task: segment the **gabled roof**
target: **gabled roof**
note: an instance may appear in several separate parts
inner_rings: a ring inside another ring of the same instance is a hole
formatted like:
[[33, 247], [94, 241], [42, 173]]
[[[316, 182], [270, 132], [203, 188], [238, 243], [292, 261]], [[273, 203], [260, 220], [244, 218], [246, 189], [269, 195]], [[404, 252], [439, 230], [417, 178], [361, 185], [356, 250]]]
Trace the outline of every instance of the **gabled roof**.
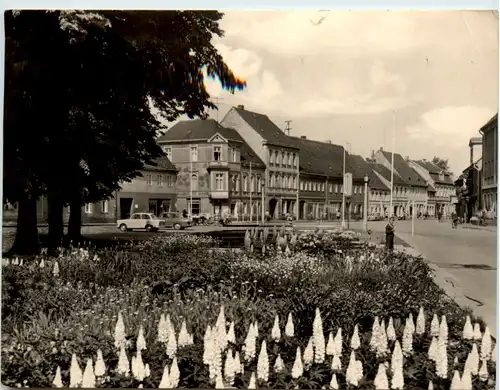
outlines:
[[496, 126], [491, 126], [494, 125], [498, 126], [498, 113], [497, 113], [479, 130], [480, 132], [482, 131], [484, 132]]
[[365, 174], [368, 175], [370, 188], [384, 190], [389, 190], [390, 188], [386, 186], [374, 172], [372, 167], [362, 156], [352, 154], [348, 154], [346, 160], [351, 172], [355, 178], [364, 179]]
[[[440, 184], [446, 184], [453, 185], [454, 181], [449, 172], [444, 171], [444, 170], [435, 164], [429, 161], [419, 160], [413, 161], [431, 174], [430, 175], [434, 182]], [[438, 179], [441, 172], [444, 176], [443, 180]]]
[[433, 163], [429, 161], [425, 160], [414, 160], [414, 162], [426, 170], [430, 173], [432, 173], [439, 174], [442, 170], [442, 169]]
[[[391, 180], [391, 171], [384, 166], [385, 165], [374, 163], [369, 163], [373, 170], [379, 174], [385, 179], [390, 182]], [[394, 184], [403, 185], [407, 184], [406, 183], [395, 171], [394, 173]]]
[[145, 164], [144, 167], [145, 169], [149, 169], [161, 171], [167, 171], [176, 172], [178, 171], [174, 164], [169, 160], [167, 156], [162, 156], [152, 161], [152, 164]]
[[246, 167], [250, 166], [250, 161], [252, 164], [252, 168], [258, 168], [265, 169], [265, 164], [258, 156], [249, 145], [245, 142], [243, 142], [240, 146], [240, 152], [241, 164]]
[[213, 119], [204, 120], [199, 119], [195, 120], [188, 120], [179, 122], [167, 130], [164, 135], [160, 136], [156, 142], [160, 143], [176, 141], [187, 141], [191, 140], [202, 141], [207, 141], [218, 133], [228, 141], [239, 142], [243, 142], [243, 140], [236, 130], [224, 127]]
[[[425, 179], [418, 174], [403, 158], [400, 154], [394, 153], [394, 168], [405, 182], [408, 185], [423, 187], [427, 187], [427, 183]], [[392, 158], [392, 153], [385, 151], [381, 151], [386, 159], [390, 162]]]
[[242, 119], [246, 122], [269, 143], [273, 145], [291, 148], [295, 147], [293, 142], [289, 138], [267, 115], [251, 112], [239, 107], [233, 107], [232, 110], [239, 114]]
[[338, 145], [295, 137], [289, 136], [289, 140], [293, 145], [294, 147], [299, 149], [299, 168], [301, 172], [331, 177], [342, 177], [343, 173], [343, 155], [344, 151], [343, 147]]

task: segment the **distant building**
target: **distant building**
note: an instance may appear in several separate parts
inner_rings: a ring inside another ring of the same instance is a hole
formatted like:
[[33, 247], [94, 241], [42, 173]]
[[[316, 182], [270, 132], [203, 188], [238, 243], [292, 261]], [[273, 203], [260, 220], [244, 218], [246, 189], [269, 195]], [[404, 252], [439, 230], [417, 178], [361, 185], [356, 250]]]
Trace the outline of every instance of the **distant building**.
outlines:
[[459, 216], [466, 219], [467, 221], [478, 212], [482, 210], [481, 203], [482, 168], [482, 158], [481, 158], [466, 168], [455, 182], [457, 198], [457, 212]]
[[482, 173], [481, 194], [482, 206], [486, 211], [496, 215], [497, 197], [497, 170], [498, 140], [497, 136], [498, 132], [498, 114], [497, 114], [487, 122], [479, 131], [482, 136]]
[[[412, 215], [412, 205], [415, 203], [416, 213], [424, 213], [427, 208], [427, 196], [428, 184], [409, 164], [410, 158], [404, 159], [400, 154], [394, 153], [394, 176], [398, 175], [400, 179], [398, 184], [393, 190], [393, 212], [395, 216]], [[391, 170], [392, 164], [392, 153], [383, 150], [382, 148], [373, 153], [373, 159], [379, 164], [383, 165], [386, 169]]]
[[445, 171], [430, 161], [424, 159], [420, 160], [411, 160], [407, 163], [424, 178], [428, 185], [427, 211], [429, 215], [434, 216], [440, 211], [445, 215], [450, 215], [454, 208], [452, 201], [452, 196], [455, 195], [455, 188], [454, 181], [450, 173]]
[[264, 209], [276, 220], [286, 214], [298, 215], [299, 211], [299, 150], [291, 139], [265, 115], [248, 111], [242, 105], [232, 108], [225, 116], [221, 122], [222, 126], [235, 130], [265, 165], [264, 178]]
[[157, 141], [178, 169], [177, 192], [177, 208], [196, 215], [203, 213], [217, 214], [221, 216], [229, 214], [241, 219], [258, 218], [262, 215], [261, 206], [261, 199], [262, 183], [264, 179], [265, 167], [264, 163], [252, 149], [243, 139], [236, 130], [223, 126], [212, 119], [207, 120], [192, 120], [179, 122], [171, 128], [162, 136]]

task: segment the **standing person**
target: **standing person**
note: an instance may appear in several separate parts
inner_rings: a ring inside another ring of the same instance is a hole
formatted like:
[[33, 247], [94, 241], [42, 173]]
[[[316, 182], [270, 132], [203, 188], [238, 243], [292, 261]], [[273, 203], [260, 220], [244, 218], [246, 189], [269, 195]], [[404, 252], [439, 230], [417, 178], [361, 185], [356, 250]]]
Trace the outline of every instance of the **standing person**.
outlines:
[[394, 217], [390, 217], [385, 229], [386, 239], [386, 249], [390, 251], [393, 251], [394, 247], [394, 234], [395, 230], [394, 221]]

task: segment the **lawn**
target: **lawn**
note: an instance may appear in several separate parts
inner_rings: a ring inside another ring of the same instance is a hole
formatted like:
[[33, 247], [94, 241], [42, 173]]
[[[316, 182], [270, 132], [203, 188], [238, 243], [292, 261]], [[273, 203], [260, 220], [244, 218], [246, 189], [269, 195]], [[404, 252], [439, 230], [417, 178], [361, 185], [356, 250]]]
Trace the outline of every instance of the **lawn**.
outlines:
[[359, 236], [351, 232], [289, 232], [267, 229], [247, 231], [244, 250], [234, 251], [218, 248], [218, 242], [209, 236], [184, 234], [156, 235], [146, 241], [130, 244], [122, 242], [111, 248], [76, 248], [61, 251], [58, 257], [39, 256], [32, 260], [4, 259], [2, 291], [2, 384], [12, 387], [71, 387], [318, 388], [427, 388], [431, 382], [434, 389], [463, 388], [494, 389], [496, 346], [483, 322], [455, 303], [434, 283], [430, 269], [423, 259], [401, 253], [387, 254], [380, 249], [358, 242]]

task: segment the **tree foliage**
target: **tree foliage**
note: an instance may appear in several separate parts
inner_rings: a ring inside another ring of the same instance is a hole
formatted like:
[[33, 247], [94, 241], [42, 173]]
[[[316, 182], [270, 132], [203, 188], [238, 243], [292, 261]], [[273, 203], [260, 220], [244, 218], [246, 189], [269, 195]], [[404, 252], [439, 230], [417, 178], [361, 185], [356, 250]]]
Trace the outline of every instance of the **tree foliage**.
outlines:
[[449, 160], [447, 159], [441, 158], [437, 156], [434, 156], [431, 162], [446, 172], [450, 172]]
[[[152, 112], [152, 108], [164, 119], [171, 122], [181, 115], [205, 118], [207, 109], [214, 108], [204, 84], [204, 73], [219, 79], [223, 87], [232, 92], [243, 89], [246, 84], [232, 73], [212, 43], [212, 37], [224, 35], [218, 24], [223, 14], [213, 11], [44, 11], [17, 11], [5, 13], [6, 51], [4, 197], [10, 202], [34, 201], [42, 194], [49, 196], [49, 225], [53, 227], [55, 241], [60, 242], [62, 231], [62, 206], [71, 203], [71, 209], [81, 211], [75, 206], [108, 198], [120, 187], [120, 183], [133, 179], [142, 167], [163, 154], [154, 139], [163, 125]], [[26, 244], [26, 237], [18, 237], [20, 244]], [[18, 224], [28, 223], [19, 219]]]

